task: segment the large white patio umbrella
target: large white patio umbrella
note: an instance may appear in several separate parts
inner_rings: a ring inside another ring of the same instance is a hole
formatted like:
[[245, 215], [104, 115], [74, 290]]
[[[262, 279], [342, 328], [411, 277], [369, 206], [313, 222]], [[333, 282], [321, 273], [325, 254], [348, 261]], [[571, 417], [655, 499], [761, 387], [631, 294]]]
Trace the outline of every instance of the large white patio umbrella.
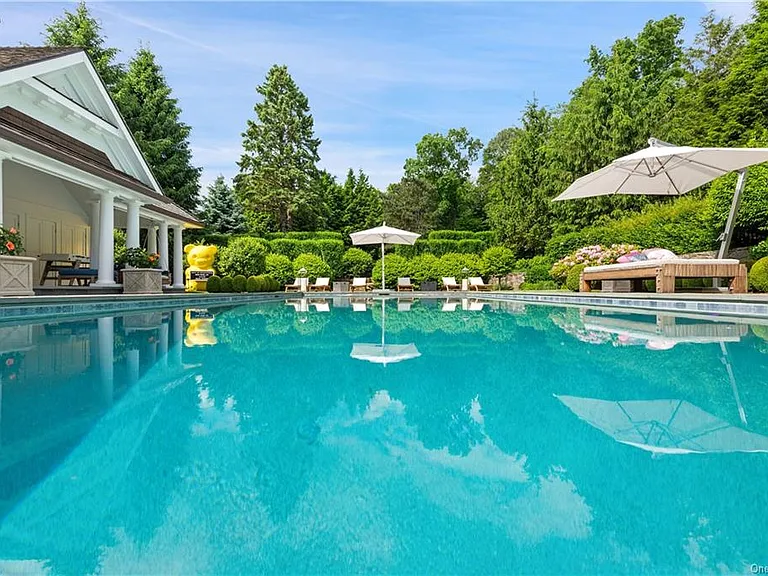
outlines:
[[636, 447], [653, 453], [670, 454], [741, 452], [768, 452], [768, 437], [748, 431], [730, 424], [686, 401], [680, 400], [655, 400], [613, 401], [557, 395], [555, 396], [578, 417], [621, 443]]
[[678, 196], [686, 193], [730, 172], [737, 171], [739, 176], [725, 230], [720, 238], [721, 244], [718, 257], [723, 258], [730, 244], [736, 216], [744, 187], [748, 167], [768, 161], [768, 148], [704, 148], [672, 145], [650, 137], [649, 147], [615, 160], [608, 165], [573, 182], [555, 201], [619, 194], [638, 195]]
[[413, 245], [420, 236], [419, 234], [390, 227], [384, 222], [382, 226], [350, 234], [353, 245], [362, 245], [381, 244], [382, 270], [382, 289], [385, 289], [384, 250], [386, 244], [394, 244]]

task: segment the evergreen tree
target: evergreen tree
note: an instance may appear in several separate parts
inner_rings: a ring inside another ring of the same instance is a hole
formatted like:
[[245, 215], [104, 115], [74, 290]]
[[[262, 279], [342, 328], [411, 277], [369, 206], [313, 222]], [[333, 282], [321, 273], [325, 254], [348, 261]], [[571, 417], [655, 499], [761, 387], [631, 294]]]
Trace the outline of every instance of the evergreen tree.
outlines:
[[238, 164], [240, 171], [235, 180], [235, 190], [245, 207], [254, 212], [268, 213], [282, 232], [292, 229], [294, 214], [298, 207], [308, 202], [312, 185], [317, 176], [318, 147], [321, 141], [314, 137], [313, 121], [307, 97], [302, 93], [290, 75], [286, 66], [275, 65], [268, 72], [264, 83], [256, 88], [263, 100], [255, 105], [256, 120], [249, 120], [243, 136], [243, 153]]
[[54, 19], [45, 26], [44, 39], [45, 45], [63, 47], [77, 46], [84, 48], [102, 79], [110, 92], [114, 90], [122, 74], [122, 67], [114, 62], [119, 52], [116, 48], [105, 47], [105, 37], [101, 35], [101, 23], [90, 14], [85, 2], [80, 2], [72, 13], [66, 9], [63, 16]]
[[208, 186], [208, 194], [204, 201], [203, 220], [208, 229], [222, 234], [246, 232], [245, 220], [241, 206], [232, 189], [226, 182], [223, 176], [219, 175], [213, 183]]
[[491, 221], [505, 245], [514, 248], [518, 257], [530, 257], [542, 251], [551, 231], [549, 208], [550, 203], [546, 189], [547, 144], [552, 130], [551, 114], [534, 100], [526, 106], [522, 119], [522, 126], [512, 144], [510, 152], [500, 163], [497, 176], [490, 189], [491, 202], [489, 209]]
[[350, 167], [343, 189], [345, 205], [343, 223], [344, 221], [344, 232], [349, 233], [381, 225], [382, 215], [382, 201], [380, 191], [371, 185], [366, 174], [361, 169], [356, 176]]
[[199, 180], [202, 170], [192, 165], [192, 154], [189, 141], [191, 128], [180, 120], [181, 112], [176, 99], [171, 96], [172, 92], [153, 53], [145, 48], [140, 48], [129, 63], [127, 70], [120, 79], [114, 97], [131, 131], [164, 193], [182, 207], [194, 213], [199, 205]]
[[422, 180], [403, 178], [400, 182], [391, 184], [383, 198], [383, 205], [384, 219], [392, 226], [421, 234], [425, 234], [433, 228], [438, 200], [436, 192], [430, 184]]

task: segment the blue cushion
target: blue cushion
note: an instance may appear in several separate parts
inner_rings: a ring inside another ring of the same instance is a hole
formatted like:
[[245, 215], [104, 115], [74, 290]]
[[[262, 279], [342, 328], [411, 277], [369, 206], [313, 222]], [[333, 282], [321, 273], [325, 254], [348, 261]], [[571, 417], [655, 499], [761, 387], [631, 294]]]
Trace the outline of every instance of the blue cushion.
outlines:
[[94, 276], [98, 276], [98, 270], [89, 268], [73, 268], [69, 269], [65, 269], [59, 270], [59, 275], [62, 277], [75, 277]]

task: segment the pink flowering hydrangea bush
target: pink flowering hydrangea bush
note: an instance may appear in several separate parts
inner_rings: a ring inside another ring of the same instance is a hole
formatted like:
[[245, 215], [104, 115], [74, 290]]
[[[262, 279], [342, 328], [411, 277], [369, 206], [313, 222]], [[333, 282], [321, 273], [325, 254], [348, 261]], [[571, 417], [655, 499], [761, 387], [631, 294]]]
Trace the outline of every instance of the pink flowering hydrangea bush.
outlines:
[[572, 267], [578, 264], [583, 264], [586, 266], [591, 266], [606, 265], [616, 263], [619, 257], [632, 252], [640, 250], [639, 246], [631, 244], [613, 244], [608, 247], [597, 245], [584, 247], [577, 250], [573, 253], [557, 261], [553, 266], [550, 272], [551, 276], [560, 283], [564, 282], [568, 274]]

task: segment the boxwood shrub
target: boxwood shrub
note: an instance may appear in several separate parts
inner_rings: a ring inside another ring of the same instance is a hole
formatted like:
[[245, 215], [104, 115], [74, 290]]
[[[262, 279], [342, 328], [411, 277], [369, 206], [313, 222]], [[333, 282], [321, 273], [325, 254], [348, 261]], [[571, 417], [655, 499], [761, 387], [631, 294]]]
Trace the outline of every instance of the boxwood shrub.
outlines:
[[281, 287], [293, 281], [293, 268], [291, 260], [288, 257], [281, 254], [268, 254], [266, 258], [266, 273], [276, 280]]
[[293, 273], [298, 278], [300, 269], [305, 268], [307, 272], [308, 277], [311, 282], [315, 282], [318, 277], [332, 277], [332, 271], [329, 265], [318, 256], [314, 254], [303, 253], [298, 255], [293, 262]]
[[[391, 287], [396, 286], [397, 278], [410, 276], [410, 270], [409, 261], [405, 258], [397, 254], [390, 253], [385, 255], [384, 259], [385, 269], [385, 277], [387, 285]], [[374, 263], [372, 273], [372, 278], [375, 285], [380, 287], [382, 279], [381, 258]]]
[[482, 262], [483, 274], [488, 277], [493, 276], [504, 276], [512, 272], [515, 267], [515, 256], [512, 250], [503, 246], [495, 246], [485, 250], [482, 255]]
[[247, 280], [246, 285], [246, 292], [251, 293], [257, 292], [258, 284], [258, 277], [254, 276], [250, 276]]
[[768, 257], [763, 257], [753, 264], [749, 272], [749, 285], [751, 290], [758, 292], [768, 292]]
[[580, 287], [580, 275], [582, 271], [586, 266], [585, 264], [577, 264], [572, 267], [568, 273], [566, 278], [565, 285], [567, 289], [574, 292], [578, 292]]
[[232, 287], [234, 292], [241, 293], [246, 292], [247, 280], [246, 276], [242, 275], [237, 275], [233, 277]]
[[341, 273], [348, 277], [370, 277], [373, 266], [373, 259], [371, 255], [365, 251], [359, 248], [353, 247], [345, 251], [341, 263]]
[[233, 291], [233, 280], [231, 276], [225, 276], [221, 278], [220, 287], [220, 292], [225, 293], [229, 293]]
[[229, 244], [220, 250], [218, 261], [219, 271], [223, 274], [232, 276], [239, 275], [247, 276], [260, 274], [265, 271], [267, 250], [263, 240], [251, 237], [239, 237], [230, 240]]
[[440, 277], [453, 277], [459, 280], [465, 277], [463, 268], [467, 267], [466, 277], [482, 275], [482, 266], [480, 257], [472, 254], [449, 253], [442, 256], [439, 265]]
[[221, 291], [221, 277], [216, 275], [212, 275], [207, 281], [207, 286], [206, 290], [211, 293], [217, 293]]

